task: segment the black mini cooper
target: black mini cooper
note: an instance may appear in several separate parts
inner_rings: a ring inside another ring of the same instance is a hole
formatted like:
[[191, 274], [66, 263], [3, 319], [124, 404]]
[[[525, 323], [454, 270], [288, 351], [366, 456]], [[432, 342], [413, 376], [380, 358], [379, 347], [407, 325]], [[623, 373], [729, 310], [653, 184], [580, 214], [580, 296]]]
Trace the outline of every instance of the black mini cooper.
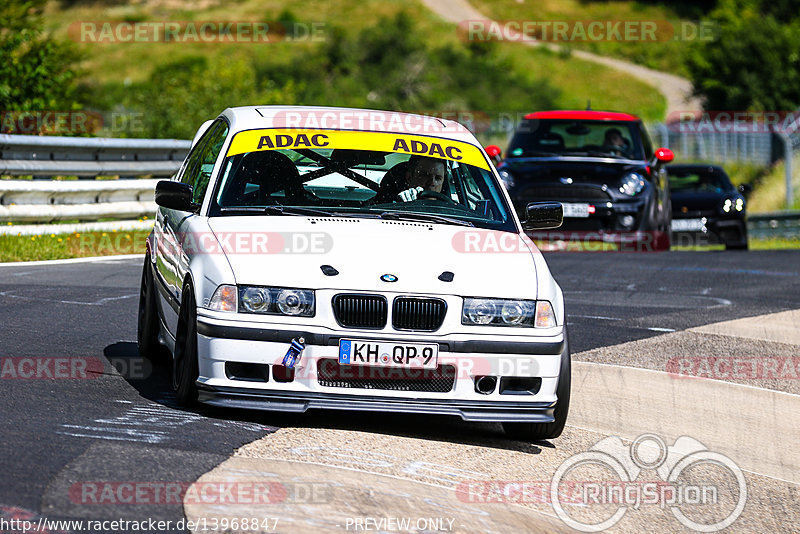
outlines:
[[670, 247], [671, 202], [666, 166], [673, 158], [672, 151], [664, 148], [655, 149], [639, 117], [623, 113], [599, 111], [547, 111], [528, 114], [515, 131], [504, 159], [500, 160], [500, 148], [488, 146], [486, 151], [500, 162], [497, 167], [517, 210], [522, 213], [528, 203], [538, 201], [559, 201], [563, 204], [564, 224], [550, 236], [565, 236], [569, 239], [589, 239], [614, 242], [636, 241], [648, 245], [640, 250], [662, 250]]

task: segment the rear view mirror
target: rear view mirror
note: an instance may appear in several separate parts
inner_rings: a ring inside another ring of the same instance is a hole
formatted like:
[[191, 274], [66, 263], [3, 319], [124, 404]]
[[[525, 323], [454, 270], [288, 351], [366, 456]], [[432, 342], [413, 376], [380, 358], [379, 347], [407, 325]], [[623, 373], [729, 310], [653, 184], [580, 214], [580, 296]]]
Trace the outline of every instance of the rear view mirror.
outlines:
[[588, 135], [591, 131], [588, 126], [580, 122], [576, 122], [566, 128], [566, 132], [571, 135], [576, 136], [583, 136]]
[[526, 219], [523, 223], [523, 229], [528, 230], [533, 230], [552, 229], [560, 227], [563, 221], [563, 208], [560, 202], [536, 202], [527, 204], [526, 209]]
[[747, 197], [751, 194], [753, 190], [753, 186], [747, 183], [738, 186], [738, 190], [743, 196]]
[[499, 163], [501, 161], [502, 155], [501, 149], [496, 145], [490, 145], [485, 148], [487, 154], [495, 163]]
[[674, 153], [670, 149], [664, 148], [660, 148], [655, 151], [655, 157], [658, 162], [665, 163], [669, 163], [673, 161], [674, 157]]
[[192, 198], [193, 194], [193, 189], [191, 185], [185, 183], [163, 180], [156, 183], [155, 196], [155, 200], [156, 204], [162, 207], [183, 211], [192, 212], [196, 211], [199, 206], [193, 202]]

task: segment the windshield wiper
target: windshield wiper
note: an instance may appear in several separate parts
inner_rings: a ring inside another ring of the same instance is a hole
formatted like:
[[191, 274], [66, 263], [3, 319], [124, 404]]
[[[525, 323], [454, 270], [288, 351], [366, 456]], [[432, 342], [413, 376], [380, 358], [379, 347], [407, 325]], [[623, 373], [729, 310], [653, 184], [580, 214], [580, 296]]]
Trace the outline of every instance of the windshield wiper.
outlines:
[[474, 224], [468, 221], [432, 214], [410, 213], [390, 211], [380, 213], [381, 219], [392, 220], [423, 221], [454, 225], [474, 227]]
[[274, 205], [262, 207], [252, 206], [230, 207], [221, 207], [220, 212], [239, 212], [258, 213], [272, 215], [314, 216], [327, 217], [352, 217], [348, 215], [311, 208], [295, 206], [289, 206]]

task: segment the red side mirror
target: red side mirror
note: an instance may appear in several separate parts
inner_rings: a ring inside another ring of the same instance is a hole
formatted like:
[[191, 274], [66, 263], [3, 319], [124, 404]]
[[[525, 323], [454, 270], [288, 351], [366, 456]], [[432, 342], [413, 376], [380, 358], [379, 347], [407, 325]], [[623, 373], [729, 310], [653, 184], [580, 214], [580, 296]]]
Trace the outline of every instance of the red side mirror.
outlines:
[[655, 156], [657, 160], [663, 163], [668, 163], [674, 160], [674, 153], [670, 149], [664, 148], [660, 148], [655, 151]]
[[498, 146], [494, 145], [490, 145], [485, 148], [486, 153], [497, 163], [499, 163], [501, 159], [501, 150]]

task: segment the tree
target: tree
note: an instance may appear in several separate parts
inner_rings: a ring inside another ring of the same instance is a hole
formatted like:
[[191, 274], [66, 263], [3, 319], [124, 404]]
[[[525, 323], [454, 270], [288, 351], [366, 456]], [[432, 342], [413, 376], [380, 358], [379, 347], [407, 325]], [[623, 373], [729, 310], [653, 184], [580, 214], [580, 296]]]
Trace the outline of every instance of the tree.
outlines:
[[0, 86], [0, 111], [23, 111], [64, 110], [73, 107], [74, 83], [78, 73], [74, 66], [81, 56], [72, 44], [55, 40], [44, 32], [41, 15], [45, 0], [29, 0], [18, 2], [3, 0], [0, 4]]
[[800, 106], [800, 16], [781, 2], [772, 3], [768, 0], [722, 0], [718, 8], [711, 12], [709, 20], [714, 23], [715, 31], [712, 40], [695, 42], [688, 56], [688, 67], [696, 95], [704, 97], [706, 110], [791, 111]]

